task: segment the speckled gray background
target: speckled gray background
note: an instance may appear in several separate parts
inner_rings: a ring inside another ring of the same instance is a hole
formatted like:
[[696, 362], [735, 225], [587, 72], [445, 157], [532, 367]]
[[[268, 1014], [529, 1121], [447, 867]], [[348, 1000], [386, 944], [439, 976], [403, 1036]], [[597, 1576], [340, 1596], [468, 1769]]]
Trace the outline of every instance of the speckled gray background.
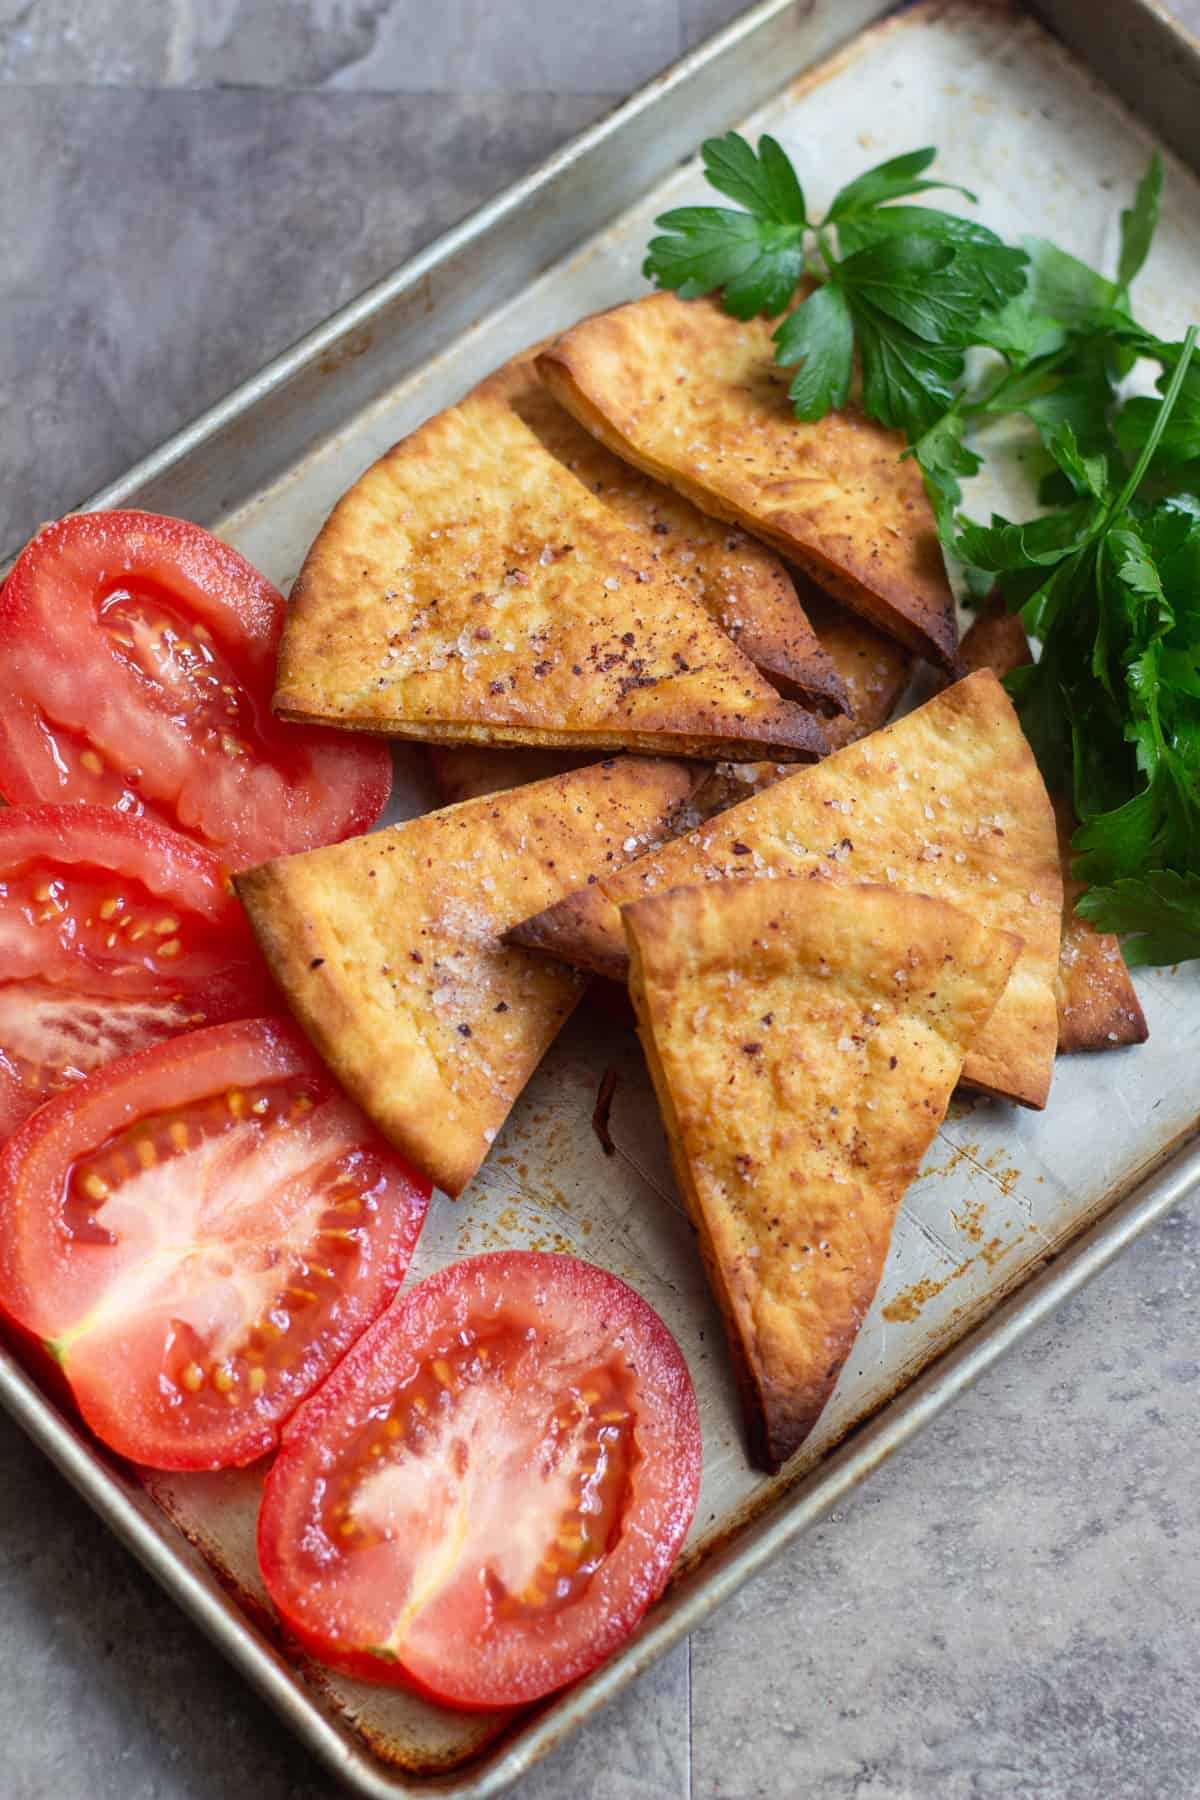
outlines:
[[[859, 1495], [523, 1786], [524, 1800], [785, 1800], [1194, 1800], [1200, 1793], [1200, 1537], [1193, 1501], [1200, 1484], [1200, 1208], [1181, 1209], [882, 1472]], [[739, 9], [730, 0], [299, 0], [0, 0], [0, 547], [77, 501], [287, 343]], [[320, 1800], [332, 1786], [12, 1427], [0, 1418], [0, 1800]], [[1200, 0], [1177, 9], [1200, 25]]]

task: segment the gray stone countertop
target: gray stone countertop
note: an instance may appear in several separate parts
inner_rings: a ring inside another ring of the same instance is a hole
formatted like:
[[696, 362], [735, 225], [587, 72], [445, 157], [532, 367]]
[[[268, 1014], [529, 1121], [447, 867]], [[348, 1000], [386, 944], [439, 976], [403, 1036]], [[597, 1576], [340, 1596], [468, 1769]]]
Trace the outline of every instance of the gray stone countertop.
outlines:
[[[523, 1785], [524, 1800], [684, 1800], [685, 1795], [823, 1800], [1193, 1800], [1200, 1791], [1200, 1532], [1196, 1524], [1200, 1208], [1181, 1207], [876, 1476], [864, 1489]], [[0, 546], [69, 507], [310, 326], [737, 11], [737, 0], [610, 0], [590, 9], [561, 0], [0, 0]], [[0, 1421], [0, 1800], [318, 1800], [336, 1789], [12, 1425]], [[1176, 9], [1198, 25], [1200, 0]]]

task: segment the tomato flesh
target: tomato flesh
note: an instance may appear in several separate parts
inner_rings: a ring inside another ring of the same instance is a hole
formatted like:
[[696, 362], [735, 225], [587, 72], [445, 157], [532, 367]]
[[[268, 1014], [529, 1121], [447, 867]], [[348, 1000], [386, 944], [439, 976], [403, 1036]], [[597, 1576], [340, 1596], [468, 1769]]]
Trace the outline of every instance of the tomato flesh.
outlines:
[[164, 827], [97, 806], [13, 808], [0, 811], [0, 1136], [6, 1135], [43, 1100], [116, 1058], [195, 1027], [261, 1012], [276, 1005], [268, 973], [220, 863], [209, 851]]
[[203, 1030], [112, 1065], [35, 1113], [0, 1152], [0, 1307], [20, 1328], [40, 1339], [60, 1364], [87, 1422], [113, 1448], [134, 1460], [165, 1468], [212, 1468], [248, 1462], [274, 1446], [281, 1423], [389, 1301], [403, 1277], [426, 1209], [430, 1187], [400, 1160], [336, 1086], [292, 1027], [279, 1021], [251, 1020]]
[[6, 648], [0, 683], [0, 788], [11, 802], [54, 801], [100, 804], [170, 825], [208, 844], [235, 868], [340, 839], [373, 823], [388, 796], [391, 768], [387, 745], [370, 739], [275, 720], [269, 707], [285, 603], [271, 584], [230, 547], [197, 526], [144, 512], [74, 514], [40, 532], [18, 559], [0, 595], [0, 625]]
[[269, 1592], [289, 1628], [313, 1654], [359, 1675], [411, 1686], [443, 1702], [465, 1708], [499, 1707], [531, 1700], [585, 1674], [627, 1636], [664, 1585], [694, 1512], [699, 1483], [700, 1438], [694, 1393], [677, 1345], [647, 1304], [615, 1277], [568, 1257], [511, 1251], [468, 1260], [426, 1280], [395, 1303], [289, 1425], [265, 1490], [259, 1533], [260, 1561]]

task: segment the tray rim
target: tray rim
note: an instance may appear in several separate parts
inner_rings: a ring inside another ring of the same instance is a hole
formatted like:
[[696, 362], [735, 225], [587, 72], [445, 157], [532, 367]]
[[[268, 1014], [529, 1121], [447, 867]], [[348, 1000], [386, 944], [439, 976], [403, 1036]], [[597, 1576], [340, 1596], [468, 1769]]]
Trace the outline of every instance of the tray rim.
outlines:
[[[351, 1727], [341, 1725], [309, 1690], [300, 1671], [234, 1601], [204, 1557], [126, 1472], [55, 1404], [0, 1341], [0, 1403], [132, 1553], [332, 1773], [367, 1800], [394, 1800], [436, 1793], [462, 1800], [489, 1800], [515, 1781], [697, 1626], [742, 1585], [788, 1547], [1152, 1225], [1200, 1186], [1200, 1110], [1180, 1135], [1117, 1185], [1084, 1226], [837, 1445], [818, 1465], [674, 1584], [641, 1631], [593, 1674], [461, 1765], [417, 1775], [381, 1761]], [[135, 497], [308, 372], [381, 314], [409, 298], [463, 251], [479, 244], [591, 153], [618, 140], [665, 97], [680, 92], [784, 20], [796, 0], [761, 0], [531, 170], [320, 323], [77, 507], [82, 512], [136, 503]], [[1200, 42], [1155, 0], [1056, 0], [1000, 0], [1015, 11], [1033, 15], [1091, 69], [1089, 24], [1137, 14], [1153, 37], [1154, 53], [1200, 88]], [[903, 12], [938, 13], [955, 0], [856, 0], [855, 17], [841, 44]], [[1141, 107], [1145, 121], [1194, 166], [1200, 166], [1200, 137], [1184, 149], [1158, 105]], [[1132, 106], [1130, 94], [1107, 70], [1095, 71]], [[808, 63], [773, 84], [777, 90], [800, 78]], [[836, 39], [816, 60], [838, 53]]]

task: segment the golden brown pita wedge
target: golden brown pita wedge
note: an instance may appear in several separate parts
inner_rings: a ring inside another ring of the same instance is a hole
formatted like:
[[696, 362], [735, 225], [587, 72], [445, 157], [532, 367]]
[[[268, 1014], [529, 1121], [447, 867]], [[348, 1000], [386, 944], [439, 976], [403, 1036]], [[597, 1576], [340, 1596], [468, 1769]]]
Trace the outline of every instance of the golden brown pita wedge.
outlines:
[[500, 942], [507, 925], [652, 844], [693, 784], [688, 766], [664, 760], [621, 759], [449, 808], [330, 847], [269, 863], [237, 877], [237, 888], [275, 977], [297, 1018], [335, 1074], [394, 1145], [447, 1192], [457, 1196], [472, 1178], [525, 1084], [580, 996], [583, 984], [573, 972]]
[[[822, 642], [844, 682], [851, 705], [851, 713], [824, 721], [824, 730], [833, 750], [873, 733], [887, 721], [909, 681], [915, 660], [912, 654], [805, 582], [801, 591]], [[716, 763], [699, 784], [688, 809], [697, 813], [697, 824], [794, 773], [793, 766], [775, 762], [737, 763]]]
[[595, 754], [529, 749], [517, 750], [486, 746], [430, 746], [428, 753], [438, 790], [446, 804], [453, 804], [551, 777], [596, 761]]
[[850, 710], [842, 715], [822, 722], [831, 749], [840, 748], [879, 729], [888, 721], [911, 678], [917, 658], [914, 653], [805, 581], [798, 588], [819, 640], [846, 689]]
[[526, 423], [546, 449], [647, 544], [664, 570], [689, 590], [719, 626], [782, 693], [826, 711], [845, 712], [846, 694], [834, 664], [814, 633], [790, 576], [775, 553], [737, 527], [704, 514], [681, 495], [608, 451], [557, 402], [538, 378], [534, 365], [535, 351], [529, 351], [505, 364], [476, 391], [501, 398]]
[[1053, 811], [1030, 750], [1002, 687], [990, 671], [979, 671], [945, 690], [905, 718], [720, 814], [686, 837], [679, 838], [510, 933], [510, 938], [611, 976], [623, 967], [618, 906], [646, 894], [725, 876], [804, 874], [816, 880], [879, 882], [945, 899], [969, 911], [980, 923], [1021, 936], [1025, 948], [985, 1033], [967, 1058], [963, 1078], [990, 1092], [1041, 1108], [1048, 1095], [1057, 1033], [1055, 986], [1061, 924], [1062, 884]]
[[[1072, 877], [1071, 839], [1076, 823], [1070, 802], [1062, 794], [1054, 797], [1064, 894], [1060, 954], [1056, 982], [1059, 1053], [1109, 1049], [1145, 1042], [1150, 1034], [1116, 935], [1101, 931], [1075, 912], [1075, 903], [1086, 886]], [[990, 667], [999, 676], [1033, 661], [1029, 643], [1020, 617], [1009, 613], [1000, 599], [987, 600], [962, 640], [962, 659], [969, 668]]]
[[963, 637], [960, 648], [960, 661], [968, 672], [988, 667], [1001, 679], [1015, 668], [1031, 664], [1033, 658], [1027, 635], [1019, 615], [1009, 613], [1002, 599], [990, 597], [983, 602]]
[[723, 1312], [742, 1389], [754, 1460], [777, 1469], [805, 1438], [827, 1401], [881, 1278], [897, 1208], [941, 1122], [964, 1060], [1012, 972], [1021, 945], [941, 900], [887, 888], [789, 878], [680, 887], [624, 907], [632, 994], [681, 1189], [700, 1237], [709, 1277]]
[[436, 416], [386, 454], [342, 497], [308, 553], [291, 598], [282, 641], [275, 704], [282, 716], [424, 740], [590, 750], [624, 749], [718, 757], [755, 744], [785, 761], [821, 755], [826, 743], [813, 716], [777, 694], [681, 584], [672, 580], [647, 546], [546, 450], [526, 424], [495, 394], [483, 392]]
[[[844, 686], [852, 711], [821, 722], [832, 749], [857, 740], [884, 725], [910, 678], [915, 659], [911, 653], [829, 598], [802, 578], [805, 607], [819, 628], [819, 638]], [[506, 749], [478, 746], [430, 747], [429, 754], [439, 790], [447, 804], [497, 791], [585, 764], [591, 757], [563, 752]], [[794, 765], [770, 762], [742, 764], [716, 763], [700, 781], [691, 803], [696, 811], [694, 825], [794, 771]]]
[[781, 551], [826, 589], [887, 633], [944, 668], [955, 666], [956, 613], [920, 472], [913, 459], [902, 460], [904, 439], [849, 407], [811, 425], [796, 420], [787, 397], [788, 374], [774, 362], [773, 320], [734, 320], [713, 300], [684, 301], [662, 292], [583, 320], [538, 358], [537, 369], [555, 397], [613, 451], [684, 494], [704, 511], [743, 526]]
[[1147, 1041], [1148, 1027], [1116, 935], [1101, 931], [1075, 911], [1075, 903], [1087, 885], [1072, 877], [1071, 839], [1076, 823], [1070, 803], [1060, 795], [1055, 800], [1064, 886], [1061, 947], [1056, 983], [1059, 1053], [1106, 1050]]

